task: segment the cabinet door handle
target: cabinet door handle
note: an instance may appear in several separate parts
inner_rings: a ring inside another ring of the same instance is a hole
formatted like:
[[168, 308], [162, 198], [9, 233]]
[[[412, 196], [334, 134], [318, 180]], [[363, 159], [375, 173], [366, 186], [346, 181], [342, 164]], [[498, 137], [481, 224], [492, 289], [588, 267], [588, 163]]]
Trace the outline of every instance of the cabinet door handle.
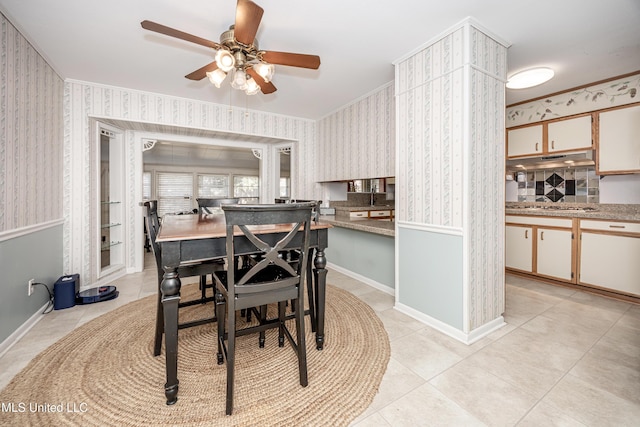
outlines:
[[551, 145], [553, 150], [554, 148], [555, 150], [555, 142], [553, 139]]
[[625, 229], [626, 227], [622, 225], [611, 225], [608, 227], [612, 228]]
[[525, 230], [525, 239], [528, 239], [528, 230]]
[[544, 231], [541, 231], [540, 237], [541, 235], [541, 240], [544, 240]]
[[536, 143], [535, 146], [535, 151], [537, 152], [539, 148], [537, 147], [539, 147], [539, 143]]

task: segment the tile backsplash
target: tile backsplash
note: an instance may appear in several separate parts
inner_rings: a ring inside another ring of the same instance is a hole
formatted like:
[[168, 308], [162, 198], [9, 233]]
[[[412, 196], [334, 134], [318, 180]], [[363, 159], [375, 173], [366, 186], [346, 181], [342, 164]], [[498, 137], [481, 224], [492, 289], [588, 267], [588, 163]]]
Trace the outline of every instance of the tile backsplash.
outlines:
[[583, 168], [565, 168], [520, 172], [515, 173], [514, 177], [518, 185], [518, 202], [556, 202], [579, 203], [599, 203], [599, 177], [596, 173], [595, 167], [585, 167]]

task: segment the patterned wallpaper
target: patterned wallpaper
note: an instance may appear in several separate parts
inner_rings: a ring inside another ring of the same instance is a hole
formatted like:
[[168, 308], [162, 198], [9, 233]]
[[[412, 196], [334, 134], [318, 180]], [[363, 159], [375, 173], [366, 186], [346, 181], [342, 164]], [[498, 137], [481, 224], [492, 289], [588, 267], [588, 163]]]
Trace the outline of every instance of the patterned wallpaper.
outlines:
[[[125, 173], [130, 178], [125, 184], [127, 188], [128, 224], [136, 223], [138, 208], [135, 158], [139, 155], [140, 145], [133, 135], [133, 129], [139, 129], [143, 122], [145, 131], [167, 132], [167, 125], [190, 130], [190, 134], [199, 133], [206, 135], [209, 131], [238, 133], [296, 141], [297, 168], [294, 173], [293, 180], [297, 198], [320, 199], [321, 195], [320, 186], [316, 183], [318, 172], [315, 125], [313, 121], [249, 110], [248, 116], [243, 107], [229, 111], [229, 105], [220, 105], [128, 89], [75, 81], [67, 81], [64, 86], [64, 117], [66, 133], [64, 139], [64, 216], [66, 221], [64, 241], [65, 245], [64, 270], [81, 273], [83, 285], [92, 283], [97, 279], [96, 262], [99, 246], [93, 237], [97, 219], [94, 205], [97, 189], [93, 145], [95, 121], [90, 118], [105, 118], [107, 122], [130, 123], [130, 131], [125, 132], [126, 157], [127, 161]], [[127, 247], [132, 249], [135, 239], [134, 232], [130, 232]]]
[[396, 174], [396, 209], [398, 226], [422, 226], [453, 234], [461, 233], [465, 241], [465, 278], [467, 317], [465, 332], [469, 332], [499, 317], [504, 310], [504, 264], [503, 247], [494, 243], [503, 241], [504, 197], [494, 190], [504, 184], [504, 86], [507, 64], [506, 45], [495, 40], [467, 21], [430, 45], [396, 64], [396, 82], [398, 137], [398, 164], [403, 166]]
[[557, 118], [640, 102], [640, 73], [619, 79], [566, 92], [526, 103], [513, 106], [506, 109], [506, 128]]
[[63, 81], [15, 28], [0, 14], [2, 49], [0, 75], [0, 233], [7, 231], [62, 219], [62, 169], [63, 133], [62, 110]]
[[318, 137], [319, 181], [331, 181], [395, 176], [395, 117], [394, 86], [390, 83], [369, 95], [318, 121]]

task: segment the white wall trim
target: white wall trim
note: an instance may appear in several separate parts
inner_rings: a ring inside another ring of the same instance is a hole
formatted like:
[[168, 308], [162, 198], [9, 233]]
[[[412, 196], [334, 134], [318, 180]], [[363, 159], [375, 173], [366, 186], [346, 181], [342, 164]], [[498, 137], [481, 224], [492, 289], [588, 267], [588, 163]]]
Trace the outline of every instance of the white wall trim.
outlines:
[[328, 262], [327, 265], [328, 268], [336, 271], [343, 274], [360, 281], [368, 285], [389, 295], [395, 296], [395, 289], [366, 277], [359, 274], [351, 271], [343, 267]]
[[0, 343], [0, 358], [2, 358], [7, 351], [25, 335], [45, 316], [43, 313], [47, 306], [51, 302], [47, 301], [43, 306], [20, 326], [10, 335], [6, 339]]
[[64, 224], [64, 219], [60, 218], [60, 219], [50, 221], [23, 227], [11, 230], [0, 232], [0, 242], [23, 236]]
[[[459, 236], [463, 236], [463, 228], [457, 227], [453, 227], [443, 226], [432, 224], [424, 224], [405, 221], [396, 221], [396, 228], [400, 230], [400, 228], [431, 232], [442, 234], [454, 235]], [[396, 236], [398, 233], [396, 230]]]
[[434, 329], [467, 345], [470, 345], [506, 325], [502, 316], [495, 319], [468, 333], [465, 333], [443, 322], [405, 305], [396, 302], [394, 309], [415, 319]]

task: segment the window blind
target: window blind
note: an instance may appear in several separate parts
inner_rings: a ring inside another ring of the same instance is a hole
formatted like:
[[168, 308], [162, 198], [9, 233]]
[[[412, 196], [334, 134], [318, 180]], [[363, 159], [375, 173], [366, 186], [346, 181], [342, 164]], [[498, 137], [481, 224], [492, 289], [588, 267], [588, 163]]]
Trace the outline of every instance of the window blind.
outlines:
[[197, 197], [202, 198], [224, 198], [228, 197], [229, 191], [229, 179], [228, 175], [219, 175], [199, 174], [198, 176]]
[[240, 203], [259, 203], [259, 178], [256, 176], [233, 176], [234, 188], [234, 197], [240, 198]]
[[175, 213], [188, 211], [192, 209], [193, 183], [193, 175], [189, 173], [158, 172], [156, 181], [157, 185], [158, 209], [158, 215], [163, 216], [167, 213]]

